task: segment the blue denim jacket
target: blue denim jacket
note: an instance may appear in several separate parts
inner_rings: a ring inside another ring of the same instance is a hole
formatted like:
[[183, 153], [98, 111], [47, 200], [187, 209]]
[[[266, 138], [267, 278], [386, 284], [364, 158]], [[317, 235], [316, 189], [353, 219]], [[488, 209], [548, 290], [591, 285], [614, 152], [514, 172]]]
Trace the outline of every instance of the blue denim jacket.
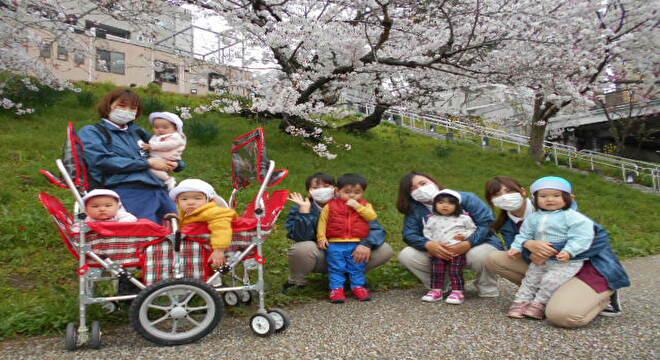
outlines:
[[[141, 128], [133, 123], [129, 124], [127, 130], [120, 129], [102, 120], [100, 125], [107, 129], [112, 139], [112, 143], [109, 147], [105, 135], [93, 125], [86, 126], [79, 132], [79, 136], [83, 142], [86, 161], [90, 175], [95, 182], [107, 188], [113, 188], [121, 185], [128, 184], [163, 188], [164, 182], [151, 173], [146, 153], [142, 151], [138, 145], [140, 138], [136, 131]], [[181, 170], [186, 165], [181, 162], [177, 171]]]
[[[468, 239], [471, 243], [473, 247], [486, 243], [493, 245], [497, 249], [502, 249], [502, 242], [492, 230], [491, 227], [495, 219], [492, 211], [490, 207], [474, 193], [466, 192], [460, 192], [462, 200], [461, 205], [472, 219], [477, 227], [477, 229]], [[425, 222], [431, 214], [430, 210], [421, 203], [415, 201], [411, 202], [412, 212], [404, 217], [403, 239], [406, 244], [421, 251], [426, 251], [425, 244], [430, 240], [423, 236], [423, 230]]]
[[[614, 290], [630, 286], [630, 280], [623, 266], [614, 252], [612, 248], [609, 232], [600, 224], [594, 222], [594, 229], [595, 235], [591, 247], [585, 252], [575, 257], [576, 260], [590, 260], [593, 266], [607, 279], [609, 287]], [[505, 241], [507, 250], [509, 248], [518, 232], [516, 224], [508, 217], [500, 231]], [[525, 248], [523, 248], [523, 258], [529, 263], [529, 256], [532, 254]], [[563, 247], [563, 244], [554, 244], [555, 248], [560, 251]]]
[[[316, 233], [321, 210], [316, 204], [313, 204], [310, 213], [304, 214], [299, 213], [299, 205], [294, 205], [289, 212], [286, 223], [287, 233], [287, 237], [297, 242], [308, 241], [312, 241], [317, 242]], [[387, 234], [385, 230], [378, 220], [370, 221], [370, 235], [359, 243], [370, 248], [375, 249], [382, 245], [386, 240]]]

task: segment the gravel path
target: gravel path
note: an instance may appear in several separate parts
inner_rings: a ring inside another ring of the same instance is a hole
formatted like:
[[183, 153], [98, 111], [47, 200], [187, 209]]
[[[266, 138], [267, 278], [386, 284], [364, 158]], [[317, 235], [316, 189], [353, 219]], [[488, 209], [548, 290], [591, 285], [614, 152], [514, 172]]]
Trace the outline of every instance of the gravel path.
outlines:
[[350, 301], [343, 305], [320, 302], [293, 307], [289, 310], [294, 322], [287, 332], [265, 339], [253, 336], [247, 325], [247, 318], [226, 317], [216, 331], [197, 343], [178, 347], [157, 347], [145, 341], [127, 326], [114, 329], [104, 334], [104, 347], [100, 350], [80, 350], [74, 353], [63, 350], [63, 338], [30, 338], [19, 341], [0, 343], [0, 357], [10, 359], [26, 358], [35, 359], [184, 359], [203, 358], [236, 359], [259, 358], [282, 359], [333, 359], [346, 358], [385, 359], [437, 359], [442, 358], [489, 359], [656, 359], [660, 354], [660, 319], [657, 300], [660, 296], [660, 289], [656, 274], [660, 268], [660, 255], [627, 261], [626, 266], [633, 279], [634, 286], [622, 293], [625, 315], [617, 318], [598, 318], [586, 328], [573, 330], [559, 329], [542, 322], [529, 320], [511, 320], [504, 316], [516, 288], [501, 279], [502, 297], [495, 299], [478, 299], [468, 287], [468, 300], [461, 307], [441, 303], [425, 304], [420, 302], [421, 289], [389, 291], [375, 294], [373, 302], [365, 303]]

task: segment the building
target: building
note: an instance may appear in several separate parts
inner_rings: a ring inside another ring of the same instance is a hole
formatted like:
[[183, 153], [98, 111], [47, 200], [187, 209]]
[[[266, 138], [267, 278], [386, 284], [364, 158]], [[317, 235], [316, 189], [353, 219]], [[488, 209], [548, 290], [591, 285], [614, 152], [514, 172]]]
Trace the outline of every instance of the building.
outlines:
[[65, 0], [57, 11], [47, 5], [29, 5], [31, 14], [38, 13], [44, 20], [61, 21], [61, 13], [65, 13], [64, 22], [70, 25], [71, 33], [64, 37], [58, 37], [43, 30], [33, 29], [41, 35], [42, 41], [38, 44], [27, 44], [28, 52], [49, 67], [58, 78], [74, 81], [109, 82], [123, 86], [144, 86], [153, 82], [161, 84], [164, 91], [204, 95], [218, 90], [244, 96], [250, 96], [249, 86], [227, 86], [239, 81], [249, 85], [252, 81], [252, 74], [240, 68], [205, 61], [200, 57], [195, 57], [192, 18], [190, 11], [179, 7], [169, 7], [156, 18], [156, 26], [147, 30], [125, 21], [117, 20], [109, 16], [88, 11], [93, 4], [88, 1]]

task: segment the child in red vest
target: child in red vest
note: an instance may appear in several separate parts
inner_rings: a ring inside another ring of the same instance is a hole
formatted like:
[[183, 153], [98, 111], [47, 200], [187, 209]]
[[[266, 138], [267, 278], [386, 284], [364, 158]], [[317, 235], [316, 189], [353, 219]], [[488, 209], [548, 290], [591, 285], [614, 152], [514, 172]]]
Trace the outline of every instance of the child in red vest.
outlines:
[[334, 303], [343, 303], [346, 298], [344, 288], [347, 273], [349, 275], [352, 293], [361, 301], [370, 301], [369, 291], [365, 288], [366, 282], [366, 262], [356, 263], [352, 255], [361, 240], [369, 235], [370, 228], [369, 223], [378, 217], [372, 206], [363, 197], [367, 187], [367, 179], [357, 174], [345, 174], [338, 179], [336, 192], [338, 197], [326, 203], [321, 213], [317, 231], [317, 242], [320, 249], [327, 249], [327, 256], [330, 287], [330, 300]]

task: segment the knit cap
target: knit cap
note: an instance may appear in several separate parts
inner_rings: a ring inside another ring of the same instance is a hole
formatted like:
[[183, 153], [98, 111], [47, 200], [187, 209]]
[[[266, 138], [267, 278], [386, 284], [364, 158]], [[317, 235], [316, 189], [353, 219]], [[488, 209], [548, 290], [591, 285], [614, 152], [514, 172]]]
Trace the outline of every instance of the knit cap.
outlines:
[[94, 197], [101, 196], [109, 196], [115, 198], [119, 203], [120, 201], [120, 196], [114, 191], [107, 189], [94, 189], [86, 194], [82, 199], [85, 204], [86, 204], [88, 200]]
[[153, 126], [155, 119], [159, 118], [164, 119], [172, 123], [176, 126], [177, 131], [181, 136], [185, 137], [183, 130], [183, 123], [180, 117], [174, 113], [168, 112], [154, 112], [149, 115], [149, 121]]
[[540, 190], [544, 189], [548, 189], [559, 190], [571, 194], [572, 192], [572, 186], [570, 182], [565, 179], [561, 177], [553, 176], [547, 176], [537, 180], [531, 185], [530, 189], [533, 195]]
[[187, 192], [199, 192], [204, 193], [209, 201], [214, 200], [217, 195], [213, 187], [208, 183], [202, 180], [198, 179], [187, 179], [182, 181], [173, 189], [169, 193], [170, 198], [175, 201], [178, 196], [182, 193]]
[[441, 190], [435, 197], [436, 199], [439, 195], [443, 194], [452, 196], [458, 199], [459, 205], [462, 201], [462, 199], [460, 193], [456, 191], [448, 189], [443, 189], [445, 190]]

